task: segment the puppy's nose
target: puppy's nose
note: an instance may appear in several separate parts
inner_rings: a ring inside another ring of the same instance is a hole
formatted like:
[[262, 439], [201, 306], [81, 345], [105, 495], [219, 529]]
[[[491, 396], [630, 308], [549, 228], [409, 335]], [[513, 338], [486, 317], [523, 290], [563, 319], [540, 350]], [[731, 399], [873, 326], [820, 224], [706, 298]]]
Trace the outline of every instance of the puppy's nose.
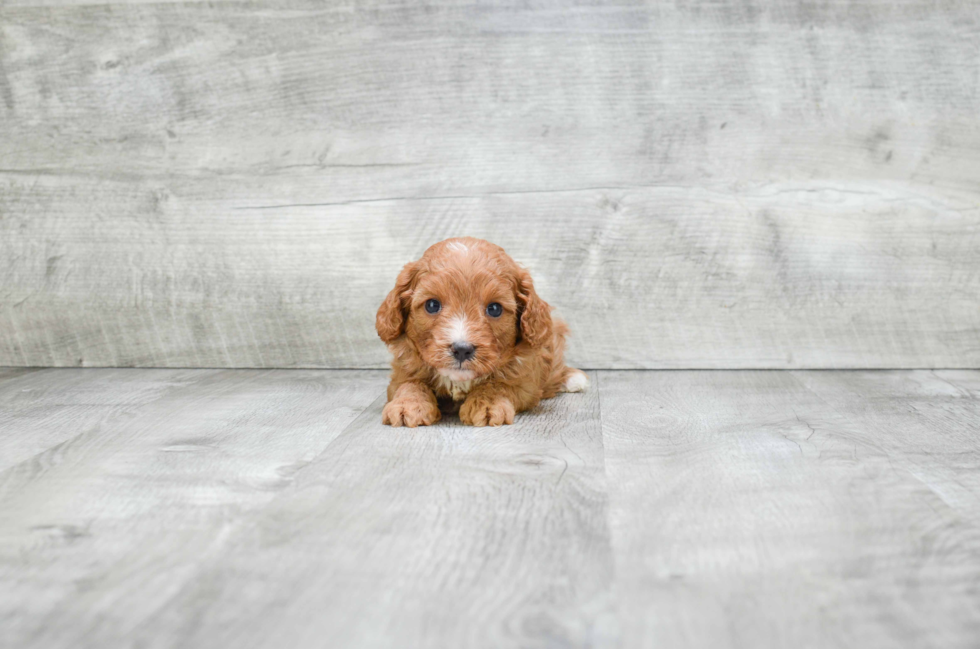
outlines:
[[451, 347], [453, 356], [460, 364], [473, 358], [475, 354], [475, 346], [467, 342], [454, 342]]

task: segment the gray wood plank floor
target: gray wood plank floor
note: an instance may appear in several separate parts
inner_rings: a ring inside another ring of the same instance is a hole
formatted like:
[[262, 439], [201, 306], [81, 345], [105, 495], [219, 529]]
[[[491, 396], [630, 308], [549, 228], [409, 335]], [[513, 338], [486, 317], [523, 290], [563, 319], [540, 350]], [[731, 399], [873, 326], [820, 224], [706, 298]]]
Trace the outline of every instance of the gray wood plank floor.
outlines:
[[0, 369], [0, 647], [540, 647], [975, 646], [980, 627], [980, 371], [765, 372], [743, 371], [595, 372], [590, 392], [553, 399], [506, 428], [472, 430], [451, 417], [433, 428], [395, 430], [379, 425], [385, 372], [291, 370]]

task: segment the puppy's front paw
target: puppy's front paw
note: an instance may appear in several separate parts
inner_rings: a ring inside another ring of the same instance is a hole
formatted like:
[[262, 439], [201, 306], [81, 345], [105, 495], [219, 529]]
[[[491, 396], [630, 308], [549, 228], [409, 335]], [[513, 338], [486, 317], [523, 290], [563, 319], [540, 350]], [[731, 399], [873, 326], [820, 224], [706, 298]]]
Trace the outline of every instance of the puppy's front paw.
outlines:
[[512, 424], [515, 414], [515, 409], [510, 400], [503, 396], [475, 394], [466, 399], [460, 409], [459, 416], [463, 423], [478, 427], [487, 426], [498, 426], [504, 424]]
[[396, 427], [404, 426], [413, 427], [433, 424], [441, 418], [441, 414], [437, 405], [426, 400], [412, 399], [394, 399], [385, 405], [382, 414], [382, 423]]

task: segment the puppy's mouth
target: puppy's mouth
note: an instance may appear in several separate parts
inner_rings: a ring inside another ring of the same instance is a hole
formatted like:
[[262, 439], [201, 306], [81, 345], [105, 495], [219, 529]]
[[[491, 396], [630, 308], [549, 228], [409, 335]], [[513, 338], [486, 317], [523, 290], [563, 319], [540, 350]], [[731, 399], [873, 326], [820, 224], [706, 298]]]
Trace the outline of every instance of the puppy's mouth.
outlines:
[[458, 382], [467, 381], [475, 379], [478, 375], [473, 370], [463, 369], [458, 366], [453, 368], [439, 368], [438, 371], [441, 375], [446, 377], [453, 381]]

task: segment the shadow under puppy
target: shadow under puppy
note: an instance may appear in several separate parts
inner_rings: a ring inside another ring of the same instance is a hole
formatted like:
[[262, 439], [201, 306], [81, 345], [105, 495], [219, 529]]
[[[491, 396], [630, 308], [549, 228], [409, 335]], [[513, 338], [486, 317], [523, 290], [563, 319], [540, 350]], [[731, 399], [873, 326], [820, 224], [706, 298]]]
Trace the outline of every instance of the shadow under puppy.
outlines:
[[379, 309], [375, 329], [393, 354], [392, 374], [382, 418], [384, 424], [413, 427], [432, 424], [441, 418], [440, 402], [447, 410], [458, 408], [461, 421], [476, 426], [512, 424], [515, 413], [535, 407], [541, 399], [550, 398], [562, 391], [573, 392], [584, 390], [589, 381], [582, 371], [565, 366], [563, 356], [567, 324], [551, 315], [551, 307], [536, 294], [530, 274], [511, 259], [502, 248], [483, 240], [468, 237], [449, 239], [431, 246], [418, 261], [407, 264]]

